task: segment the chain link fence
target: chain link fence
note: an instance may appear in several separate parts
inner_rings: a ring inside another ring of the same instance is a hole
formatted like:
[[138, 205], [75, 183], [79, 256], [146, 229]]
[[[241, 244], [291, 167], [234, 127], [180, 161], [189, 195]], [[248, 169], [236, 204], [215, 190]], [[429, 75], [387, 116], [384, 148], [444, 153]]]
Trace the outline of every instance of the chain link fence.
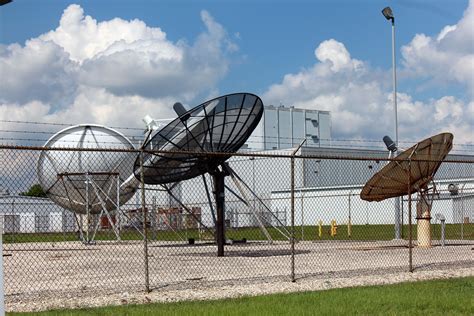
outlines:
[[[224, 176], [222, 193], [215, 175], [205, 174], [190, 180], [162, 185], [143, 184], [141, 169], [133, 170], [134, 162], [140, 161], [140, 150], [57, 149], [46, 151], [42, 148], [2, 146], [0, 150], [0, 226], [2, 230], [6, 301], [17, 296], [47, 293], [77, 293], [98, 289], [109, 293], [134, 290], [157, 290], [168, 285], [196, 286], [196, 282], [212, 282], [280, 278], [294, 281], [308, 276], [329, 275], [351, 275], [429, 269], [438, 266], [473, 266], [472, 249], [474, 241], [474, 161], [465, 157], [455, 157], [442, 163], [435, 177], [429, 225], [417, 230], [424, 207], [417, 194], [368, 203], [359, 197], [365, 183], [389, 162], [381, 156], [352, 156], [310, 155], [300, 151], [235, 154], [220, 171]], [[218, 249], [219, 221], [224, 226], [221, 254]], [[418, 244], [422, 238], [429, 238], [430, 247]], [[218, 153], [199, 153], [200, 157], [211, 158]], [[221, 199], [225, 200], [223, 210], [218, 206]]]

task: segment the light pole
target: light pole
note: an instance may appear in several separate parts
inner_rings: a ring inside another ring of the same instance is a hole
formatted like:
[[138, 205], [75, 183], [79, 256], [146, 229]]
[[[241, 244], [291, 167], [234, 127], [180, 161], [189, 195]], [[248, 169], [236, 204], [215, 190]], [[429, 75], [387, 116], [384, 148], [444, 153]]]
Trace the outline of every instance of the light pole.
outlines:
[[[398, 153], [399, 142], [398, 131], [397, 94], [396, 73], [395, 50], [395, 18], [392, 11], [391, 7], [385, 7], [382, 11], [383, 16], [388, 20], [390, 20], [392, 25], [392, 68], [393, 90], [393, 104], [394, 108], [395, 128], [395, 145], [397, 149], [397, 155]], [[400, 198], [396, 196], [395, 201], [395, 239], [401, 239], [400, 218]]]
[[395, 129], [395, 144], [398, 148], [399, 143], [398, 132], [398, 125], [397, 102], [397, 92], [396, 73], [395, 50], [395, 19], [392, 11], [390, 7], [387, 7], [382, 10], [382, 13], [387, 20], [391, 20], [392, 28], [392, 68], [393, 90], [393, 103], [394, 107]]

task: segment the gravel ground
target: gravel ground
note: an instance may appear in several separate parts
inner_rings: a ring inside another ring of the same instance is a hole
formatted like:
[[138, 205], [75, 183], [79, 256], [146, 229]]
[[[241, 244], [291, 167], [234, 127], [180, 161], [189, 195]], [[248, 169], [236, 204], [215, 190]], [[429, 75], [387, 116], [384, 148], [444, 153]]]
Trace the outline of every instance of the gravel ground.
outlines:
[[72, 308], [141, 303], [212, 299], [325, 289], [366, 285], [384, 284], [431, 279], [474, 276], [473, 243], [450, 241], [449, 246], [425, 249], [413, 248], [413, 258], [414, 272], [408, 272], [408, 249], [405, 241], [385, 241], [381, 242], [301, 242], [296, 245], [295, 271], [297, 280], [292, 283], [289, 278], [291, 260], [288, 243], [250, 243], [226, 247], [226, 257], [215, 258], [215, 246], [209, 245], [185, 246], [161, 242], [151, 243], [149, 250], [150, 282], [152, 292], [144, 293], [143, 258], [143, 246], [140, 242], [116, 243], [105, 243], [92, 246], [84, 246], [79, 243], [72, 242], [43, 245], [39, 249], [37, 244], [6, 245], [5, 252], [10, 253], [11, 257], [4, 257], [6, 304], [7, 311], [36, 311], [61, 308]]

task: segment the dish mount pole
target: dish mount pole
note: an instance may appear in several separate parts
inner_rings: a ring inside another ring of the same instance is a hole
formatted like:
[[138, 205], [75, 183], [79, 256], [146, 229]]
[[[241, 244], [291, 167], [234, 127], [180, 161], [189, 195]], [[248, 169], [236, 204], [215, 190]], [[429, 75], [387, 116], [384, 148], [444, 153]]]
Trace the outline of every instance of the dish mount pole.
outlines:
[[217, 255], [219, 257], [224, 257], [225, 235], [225, 177], [229, 174], [223, 170], [215, 169], [211, 174], [213, 178], [214, 189], [213, 193], [215, 197], [216, 209], [216, 231]]

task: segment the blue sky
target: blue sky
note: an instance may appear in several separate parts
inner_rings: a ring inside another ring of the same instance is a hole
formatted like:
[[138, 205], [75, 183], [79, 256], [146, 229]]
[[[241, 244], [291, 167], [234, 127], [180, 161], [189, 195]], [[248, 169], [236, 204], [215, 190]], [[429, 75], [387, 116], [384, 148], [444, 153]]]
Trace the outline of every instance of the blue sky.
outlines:
[[[447, 130], [454, 132], [457, 143], [472, 143], [473, 121], [474, 44], [472, 19], [463, 16], [472, 12], [473, 3], [465, 0], [441, 1], [263, 1], [110, 1], [16, 1], [0, 8], [0, 70], [8, 81], [0, 93], [1, 120], [9, 119], [77, 123], [92, 122], [115, 126], [140, 126], [143, 115], [148, 113], [155, 117], [171, 117], [170, 105], [179, 100], [191, 107], [207, 98], [228, 92], [247, 91], [261, 95], [265, 103], [280, 103], [302, 107], [332, 111], [334, 137], [349, 139], [377, 139], [393, 130], [391, 100], [391, 27], [381, 14], [383, 6], [391, 6], [396, 17], [397, 37], [397, 58], [399, 93], [400, 138], [409, 141]], [[104, 24], [119, 18], [117, 25], [107, 28]], [[61, 19], [69, 28], [65, 32], [59, 25]], [[132, 20], [142, 20], [141, 26], [133, 25]], [[92, 24], [85, 26], [88, 15]]]

